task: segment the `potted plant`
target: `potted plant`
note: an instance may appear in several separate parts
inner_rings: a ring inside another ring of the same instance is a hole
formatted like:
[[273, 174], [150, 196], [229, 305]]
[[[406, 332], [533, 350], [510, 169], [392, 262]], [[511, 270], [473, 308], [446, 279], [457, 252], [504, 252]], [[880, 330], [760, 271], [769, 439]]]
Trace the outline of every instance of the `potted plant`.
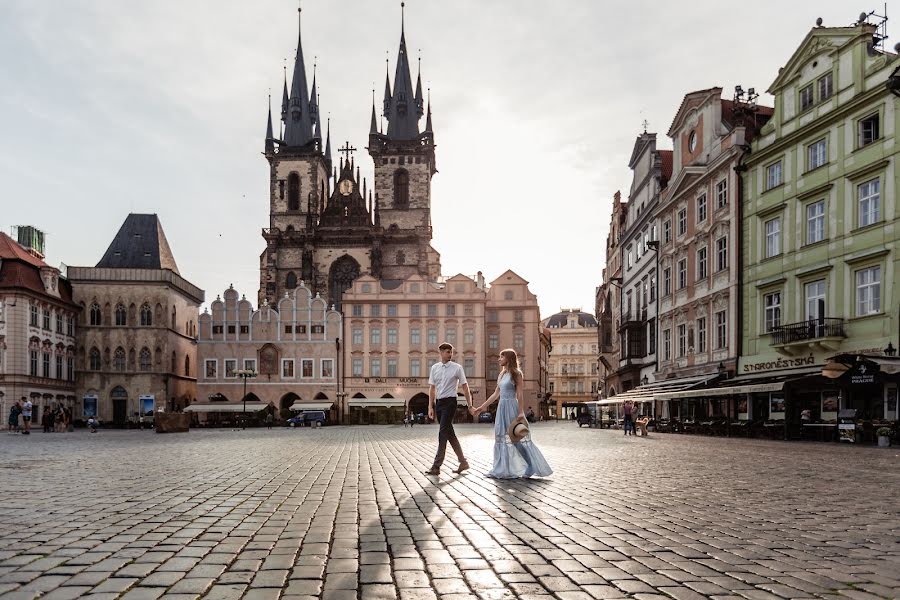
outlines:
[[876, 435], [878, 439], [878, 447], [890, 447], [890, 440], [892, 433], [891, 429], [887, 427], [881, 427], [876, 430]]

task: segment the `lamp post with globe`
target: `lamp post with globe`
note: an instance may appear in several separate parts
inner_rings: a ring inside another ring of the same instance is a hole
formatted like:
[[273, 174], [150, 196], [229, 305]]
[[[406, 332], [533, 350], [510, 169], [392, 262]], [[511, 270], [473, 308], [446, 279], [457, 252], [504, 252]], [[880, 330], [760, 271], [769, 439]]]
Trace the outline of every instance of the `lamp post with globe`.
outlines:
[[258, 376], [258, 372], [251, 369], [245, 369], [241, 370], [237, 370], [233, 373], [243, 380], [243, 400], [242, 423], [242, 429], [245, 429], [246, 425], [246, 396], [247, 380]]

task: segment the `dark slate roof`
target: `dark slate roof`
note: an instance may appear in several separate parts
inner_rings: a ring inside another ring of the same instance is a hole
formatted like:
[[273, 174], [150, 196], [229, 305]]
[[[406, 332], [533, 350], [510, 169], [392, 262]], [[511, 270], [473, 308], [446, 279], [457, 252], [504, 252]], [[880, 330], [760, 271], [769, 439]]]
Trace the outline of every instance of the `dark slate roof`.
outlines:
[[573, 310], [571, 311], [562, 311], [548, 318], [545, 326], [549, 328], [566, 328], [569, 316], [575, 313], [578, 317], [578, 324], [583, 327], [597, 327], [597, 322], [594, 316], [586, 312]]
[[101, 260], [97, 263], [96, 268], [168, 269], [179, 275], [177, 266], [160, 222], [156, 214], [129, 214]]

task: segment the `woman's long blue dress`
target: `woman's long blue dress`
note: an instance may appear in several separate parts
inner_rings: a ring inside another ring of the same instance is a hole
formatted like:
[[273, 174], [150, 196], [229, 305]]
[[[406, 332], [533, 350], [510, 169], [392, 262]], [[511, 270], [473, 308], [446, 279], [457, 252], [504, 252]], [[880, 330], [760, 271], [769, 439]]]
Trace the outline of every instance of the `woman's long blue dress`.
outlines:
[[506, 479], [536, 476], [546, 477], [552, 474], [552, 469], [531, 439], [530, 433], [518, 443], [513, 443], [508, 436], [509, 425], [515, 420], [519, 413], [519, 406], [516, 397], [516, 389], [511, 377], [507, 372], [500, 381], [500, 399], [495, 421], [495, 439], [493, 469], [488, 473], [489, 477]]

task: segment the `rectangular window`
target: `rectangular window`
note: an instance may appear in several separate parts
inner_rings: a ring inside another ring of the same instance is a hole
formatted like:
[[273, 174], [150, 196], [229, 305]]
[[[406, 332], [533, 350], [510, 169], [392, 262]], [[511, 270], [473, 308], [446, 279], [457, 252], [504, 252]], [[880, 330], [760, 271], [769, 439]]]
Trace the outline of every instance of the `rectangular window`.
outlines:
[[256, 371], [256, 359], [243, 359], [243, 366], [244, 370], [252, 371]]
[[827, 148], [825, 139], [821, 139], [811, 144], [807, 148], [807, 168], [811, 171], [827, 163]]
[[63, 332], [63, 317], [61, 313], [57, 313], [56, 316], [56, 332], [62, 334]]
[[663, 224], [663, 240], [665, 244], [669, 243], [672, 239], [671, 224], [672, 226], [671, 220], [666, 220]]
[[[247, 325], [241, 325], [240, 324], [239, 329], [240, 334], [248, 334], [249, 332], [249, 326]], [[305, 326], [301, 325], [296, 327], [298, 328], [297, 329], [298, 333], [305, 333]]]
[[880, 220], [880, 179], [875, 179], [870, 181], [863, 183], [858, 186], [859, 211], [859, 227], [863, 227], [875, 223]]
[[474, 305], [472, 304], [465, 304], [464, 307], [464, 316], [473, 316], [474, 314]]
[[490, 349], [499, 349], [499, 337], [497, 333], [490, 333], [488, 336], [488, 345]]
[[413, 346], [419, 346], [421, 343], [421, 334], [419, 328], [410, 328], [410, 344]]
[[455, 316], [456, 314], [456, 305], [454, 304], [447, 304], [445, 309], [446, 311], [446, 316]]
[[397, 328], [387, 328], [387, 345], [398, 345], [398, 332]]
[[324, 378], [329, 379], [334, 377], [334, 359], [326, 358], [328, 359], [321, 359], [320, 368], [321, 366], [321, 377]]
[[764, 312], [765, 332], [770, 332], [781, 324], [781, 292], [773, 292], [764, 296]]
[[57, 355], [55, 360], [56, 364], [56, 369], [55, 373], [57, 379], [63, 379], [64, 376], [63, 357], [62, 355]]
[[663, 332], [663, 358], [667, 361], [671, 360], [671, 329], [664, 329]]
[[29, 353], [29, 375], [35, 377], [38, 375], [38, 352], [35, 350], [31, 350]]
[[805, 284], [806, 314], [806, 320], [817, 320], [826, 316], [825, 305], [825, 280], [819, 280]]
[[387, 377], [397, 377], [398, 373], [398, 359], [393, 357], [389, 357], [386, 362], [387, 370]]
[[707, 325], [705, 316], [697, 319], [696, 323], [697, 325], [697, 336], [698, 352], [703, 353], [707, 352]]
[[306, 378], [312, 378], [314, 375], [313, 370], [313, 359], [301, 359], [301, 377]]
[[672, 293], [671, 284], [671, 267], [664, 268], [663, 281], [663, 296], [668, 296]]
[[410, 307], [410, 316], [416, 317], [421, 316], [421, 305], [419, 304], [411, 304]]
[[217, 379], [217, 360], [213, 359], [205, 359], [205, 366], [204, 370], [206, 379]]
[[45, 308], [42, 314], [43, 329], [50, 330], [50, 310]]
[[881, 312], [880, 299], [880, 266], [876, 266], [856, 271], [857, 306], [856, 313], [858, 317]]
[[293, 325], [285, 325], [284, 328], [286, 334], [292, 334], [293, 332]]
[[387, 307], [387, 316], [390, 317], [396, 317], [398, 314], [398, 306], [395, 304], [388, 304]]
[[352, 316], [357, 317], [362, 317], [363, 315], [363, 306], [361, 305], [353, 305], [351, 311]]
[[649, 301], [653, 303], [656, 299], [656, 282], [655, 271], [651, 273], [649, 287], [649, 297], [650, 295]]
[[518, 352], [524, 349], [524, 333], [514, 333], [513, 340], [513, 346]]
[[781, 217], [776, 217], [765, 222], [765, 238], [766, 242], [765, 251], [765, 257], [767, 258], [775, 256], [781, 253], [780, 235], [781, 231]]
[[648, 346], [648, 354], [653, 355], [655, 354], [657, 342], [656, 341], [656, 319], [648, 319], [648, 337], [649, 341]]
[[677, 289], [683, 289], [686, 287], [687, 277], [687, 259], [680, 259], [677, 264]]
[[705, 221], [707, 217], [707, 198], [705, 193], [697, 198], [697, 222], [701, 223]]
[[629, 269], [633, 266], [633, 252], [631, 247], [629, 246], [627, 250], [627, 252], [626, 257], [627, 255], [626, 264], [626, 268]]
[[370, 346], [381, 346], [381, 328], [372, 328], [370, 331]]
[[487, 313], [487, 321], [490, 322], [497, 322], [498, 320], [498, 314], [496, 310], [489, 310]]
[[66, 322], [66, 332], [68, 336], [73, 336], [74, 334], [74, 318], [70, 316], [71, 317], [67, 317]]
[[428, 304], [427, 307], [427, 316], [437, 316], [438, 312], [437, 305], [435, 304]]
[[75, 380], [75, 368], [74, 357], [67, 357], [67, 378], [70, 382]]
[[381, 377], [381, 358], [370, 358], [370, 376], [375, 377]]
[[799, 103], [801, 112], [806, 110], [811, 107], [814, 103], [813, 85], [810, 84], [800, 90], [799, 97]]
[[778, 162], [771, 164], [766, 167], [766, 189], [768, 190], [776, 187], [782, 184], [783, 170], [782, 162], [779, 160]]
[[697, 250], [697, 279], [701, 280], [706, 278], [708, 274], [708, 248], [704, 246]]
[[438, 334], [436, 328], [427, 328], [427, 344], [430, 346], [434, 346], [438, 344]]
[[215, 334], [222, 334], [223, 332], [223, 326], [221, 325], [213, 325], [212, 328], [212, 333]]
[[373, 317], [380, 317], [381, 315], [381, 305], [379, 304], [374, 304], [370, 306], [370, 316]]
[[819, 78], [817, 82], [818, 86], [819, 102], [830, 98], [833, 92], [833, 78], [832, 73], [828, 73]]
[[457, 344], [457, 332], [456, 328], [447, 328], [445, 335], [445, 342], [452, 344]]
[[225, 369], [225, 378], [232, 378], [236, 377], [235, 372], [237, 369], [237, 359], [227, 359], [224, 361]]
[[[30, 308], [30, 325], [36, 327], [38, 326], [38, 310], [37, 306], [32, 305]], [[100, 323], [95, 323], [98, 324]]]
[[311, 333], [314, 334], [324, 334], [324, 325], [312, 325], [311, 328]]
[[720, 311], [715, 313], [716, 327], [716, 349], [723, 349], [727, 347], [727, 321], [726, 317], [727, 315], [726, 311]]
[[363, 377], [363, 358], [353, 358], [351, 364], [352, 376], [357, 377]]
[[682, 357], [686, 356], [687, 352], [687, 333], [685, 324], [677, 325], [677, 335], [678, 353], [678, 357]]
[[410, 377], [421, 377], [421, 359], [414, 358], [410, 360]]
[[686, 208], [683, 208], [677, 212], [677, 233], [678, 237], [684, 236], [686, 232], [686, 227], [687, 219]]
[[234, 334], [236, 330], [235, 327], [235, 325], [228, 325], [227, 328], [227, 333], [230, 334]]
[[42, 359], [42, 373], [44, 378], [50, 378], [50, 354], [45, 352]]
[[728, 260], [727, 237], [723, 237], [716, 240], [716, 271], [722, 271], [728, 268]]
[[465, 358], [463, 366], [464, 368], [464, 372], [467, 378], [475, 377], [475, 360], [472, 358]]
[[728, 202], [728, 190], [727, 179], [723, 179], [716, 184], [716, 206], [717, 210], [727, 206]]
[[523, 322], [524, 320], [524, 311], [522, 310], [515, 310], [514, 313], [514, 321], [519, 322]]
[[466, 328], [464, 331], [464, 343], [466, 347], [469, 347], [475, 344], [475, 334], [474, 329]]
[[810, 204], [806, 207], [807, 234], [807, 243], [812, 244], [823, 240], [825, 236], [825, 201], [821, 200]]
[[878, 140], [880, 136], [880, 128], [879, 115], [877, 113], [858, 121], [858, 147], [862, 147], [872, 143]]
[[294, 378], [295, 374], [295, 363], [294, 359], [282, 359], [282, 372], [281, 374], [282, 378]]
[[359, 345], [363, 344], [363, 330], [360, 328], [354, 328], [351, 333], [352, 339], [352, 344]]

